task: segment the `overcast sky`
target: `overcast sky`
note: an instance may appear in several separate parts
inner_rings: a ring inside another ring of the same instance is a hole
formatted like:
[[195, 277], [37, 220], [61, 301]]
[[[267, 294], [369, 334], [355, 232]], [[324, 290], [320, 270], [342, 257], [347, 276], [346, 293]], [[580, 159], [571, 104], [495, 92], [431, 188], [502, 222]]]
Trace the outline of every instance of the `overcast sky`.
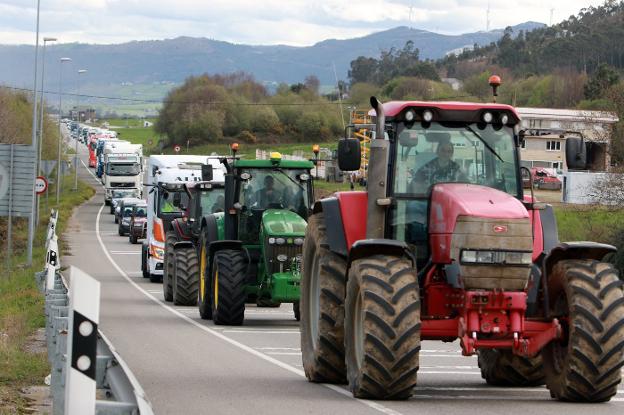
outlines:
[[[486, 29], [486, 11], [490, 3], [490, 29], [501, 28], [531, 20], [549, 24], [552, 8], [553, 22], [561, 21], [585, 7], [602, 4], [604, 0], [394, 0], [41, 0], [41, 35], [57, 37], [61, 43], [77, 42], [90, 43], [119, 43], [135, 40], [163, 39], [181, 36], [204, 37], [236, 43], [253, 44], [284, 44], [296, 46], [311, 45], [319, 41], [332, 38], [342, 39], [356, 37], [402, 25], [448, 34], [459, 34]], [[0, 0], [0, 44], [34, 44], [37, 0]]]

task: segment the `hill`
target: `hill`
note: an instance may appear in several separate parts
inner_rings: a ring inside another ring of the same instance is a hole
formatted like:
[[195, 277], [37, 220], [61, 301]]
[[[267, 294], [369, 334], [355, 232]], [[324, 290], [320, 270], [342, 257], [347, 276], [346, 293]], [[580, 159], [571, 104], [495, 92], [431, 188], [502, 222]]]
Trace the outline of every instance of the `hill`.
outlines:
[[[334, 85], [335, 81], [332, 63], [336, 68], [338, 78], [346, 80], [350, 62], [359, 56], [378, 57], [381, 50], [403, 47], [408, 40], [412, 40], [422, 59], [438, 59], [451, 51], [474, 45], [487, 45], [498, 40], [503, 34], [503, 30], [497, 30], [456, 35], [445, 35], [403, 26], [358, 38], [342, 40], [327, 40], [308, 47], [276, 46], [255, 46], [230, 43], [212, 39], [183, 37], [165, 40], [140, 41], [111, 45], [65, 44], [48, 46], [46, 54], [46, 84], [51, 91], [58, 88], [59, 72], [58, 60], [62, 57], [73, 58], [72, 69], [65, 69], [68, 73], [83, 68], [88, 69], [88, 76], [83, 78], [82, 92], [100, 92], [114, 85], [160, 85], [179, 84], [190, 75], [227, 73], [242, 71], [250, 73], [259, 81], [269, 86], [284, 82], [291, 83], [299, 82], [309, 75], [316, 75], [323, 85]], [[33, 47], [24, 45], [16, 46], [0, 45], [0, 83], [11, 85], [31, 87], [32, 79]], [[514, 33], [543, 26], [538, 23], [528, 22], [514, 27]], [[67, 74], [64, 89], [76, 90], [76, 76]]]

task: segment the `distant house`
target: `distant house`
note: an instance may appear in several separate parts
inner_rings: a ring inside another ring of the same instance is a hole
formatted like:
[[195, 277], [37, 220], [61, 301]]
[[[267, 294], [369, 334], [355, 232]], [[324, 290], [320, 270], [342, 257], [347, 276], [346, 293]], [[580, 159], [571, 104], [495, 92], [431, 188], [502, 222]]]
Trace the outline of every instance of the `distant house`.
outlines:
[[143, 125], [143, 127], [149, 127], [153, 126], [153, 123], [148, 121], [144, 120]]
[[449, 85], [450, 85], [453, 90], [456, 91], [460, 90], [463, 84], [462, 81], [456, 78], [442, 78], [441, 81]]
[[516, 108], [522, 120], [521, 126], [525, 133], [525, 140], [521, 150], [522, 165], [526, 167], [541, 167], [567, 171], [566, 158], [566, 139], [570, 137], [582, 137], [592, 150], [588, 152], [588, 163], [590, 171], [608, 171], [610, 167], [609, 149], [611, 144], [613, 125], [620, 120], [615, 113], [606, 111], [597, 111], [575, 110], [540, 108]]

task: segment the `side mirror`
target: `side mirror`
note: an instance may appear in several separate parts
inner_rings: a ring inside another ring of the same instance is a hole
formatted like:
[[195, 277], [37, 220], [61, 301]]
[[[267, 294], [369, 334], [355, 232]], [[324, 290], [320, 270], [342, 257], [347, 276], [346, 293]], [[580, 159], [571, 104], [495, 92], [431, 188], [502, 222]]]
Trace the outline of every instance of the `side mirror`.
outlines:
[[202, 165], [201, 167], [202, 181], [212, 181], [213, 179], [213, 166], [209, 164], [205, 165]]
[[346, 138], [338, 141], [338, 163], [340, 170], [347, 171], [354, 171], [360, 169], [361, 161], [361, 155], [360, 142], [358, 139]]
[[179, 207], [181, 203], [181, 195], [179, 192], [175, 192], [173, 198], [173, 205], [177, 207]]

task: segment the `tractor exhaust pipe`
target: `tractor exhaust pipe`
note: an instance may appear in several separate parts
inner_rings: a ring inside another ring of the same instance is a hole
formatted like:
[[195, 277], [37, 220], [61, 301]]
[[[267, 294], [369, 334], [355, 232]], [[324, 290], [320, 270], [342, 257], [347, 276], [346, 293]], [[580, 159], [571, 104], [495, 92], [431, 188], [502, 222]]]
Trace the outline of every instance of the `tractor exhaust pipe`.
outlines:
[[366, 235], [366, 239], [383, 239], [384, 237], [386, 210], [386, 206], [388, 206], [387, 189], [388, 163], [389, 141], [385, 139], [385, 116], [382, 103], [377, 98], [373, 96], [370, 100], [371, 105], [376, 112], [376, 139], [371, 141], [367, 177], [368, 205], [368, 215]]

